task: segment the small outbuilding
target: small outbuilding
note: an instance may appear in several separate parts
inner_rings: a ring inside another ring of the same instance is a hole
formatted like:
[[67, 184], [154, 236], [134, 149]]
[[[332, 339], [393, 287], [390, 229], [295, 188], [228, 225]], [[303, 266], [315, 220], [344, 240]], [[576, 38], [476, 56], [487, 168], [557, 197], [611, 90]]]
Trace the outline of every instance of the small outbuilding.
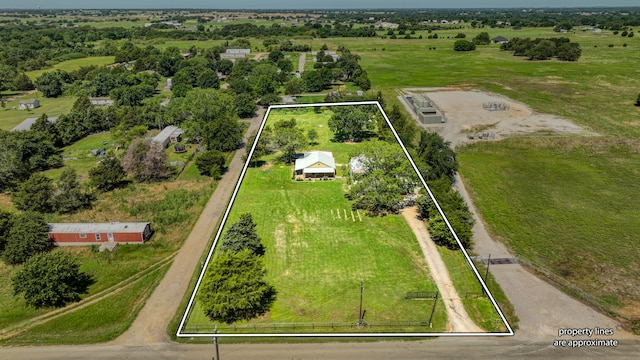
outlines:
[[317, 151], [306, 153], [302, 158], [296, 159], [295, 164], [295, 176], [296, 180], [317, 179], [331, 179], [335, 178], [336, 172], [336, 167], [334, 158], [331, 152]]
[[19, 103], [19, 110], [32, 110], [36, 108], [40, 107], [40, 103], [38, 99], [28, 99], [26, 100], [20, 100]]
[[111, 98], [107, 97], [90, 97], [89, 100], [92, 105], [99, 106], [108, 106], [112, 105], [114, 101]]
[[107, 243], [132, 244], [141, 244], [147, 241], [151, 236], [153, 232], [149, 222], [111, 222], [107, 223], [49, 223], [49, 239], [57, 245], [61, 246], [70, 245], [87, 245]]

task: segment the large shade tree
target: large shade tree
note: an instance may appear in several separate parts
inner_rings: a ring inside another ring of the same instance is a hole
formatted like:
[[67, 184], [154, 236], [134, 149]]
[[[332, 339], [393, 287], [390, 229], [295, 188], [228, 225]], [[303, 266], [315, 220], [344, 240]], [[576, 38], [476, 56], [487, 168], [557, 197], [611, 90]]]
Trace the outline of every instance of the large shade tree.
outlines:
[[71, 302], [80, 301], [80, 294], [85, 293], [91, 282], [91, 277], [79, 270], [79, 266], [75, 259], [68, 253], [56, 252], [38, 254], [30, 258], [21, 269], [16, 272], [12, 279], [13, 289], [15, 295], [23, 294], [26, 303], [35, 307], [59, 307]]
[[239, 252], [228, 251], [220, 253], [212, 262], [205, 274], [204, 280], [199, 292], [198, 298], [206, 316], [212, 320], [227, 323], [253, 319], [267, 312], [275, 300], [276, 290], [264, 280], [266, 273], [261, 257], [254, 254], [249, 250], [243, 250]]
[[32, 212], [24, 212], [13, 215], [4, 251], [2, 255], [4, 260], [9, 264], [20, 264], [24, 262], [32, 256], [49, 250], [53, 247], [48, 235], [49, 227], [40, 213]]
[[264, 247], [261, 242], [261, 239], [258, 235], [255, 228], [256, 226], [250, 213], [245, 213], [240, 216], [239, 220], [231, 225], [222, 238], [220, 248], [221, 251], [228, 251], [239, 252], [243, 250], [249, 250], [256, 255], [264, 255]]

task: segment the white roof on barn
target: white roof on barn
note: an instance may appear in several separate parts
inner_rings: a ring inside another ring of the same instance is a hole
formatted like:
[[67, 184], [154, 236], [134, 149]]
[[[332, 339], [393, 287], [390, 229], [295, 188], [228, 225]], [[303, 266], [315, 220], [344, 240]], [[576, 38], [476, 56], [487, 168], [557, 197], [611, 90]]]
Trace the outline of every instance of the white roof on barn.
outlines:
[[[22, 122], [18, 125], [14, 127], [11, 131], [15, 131], [30, 130], [33, 125], [37, 120], [39, 118], [35, 117], [31, 117], [33, 118], [27, 118]], [[54, 123], [57, 121], [58, 117], [48, 117], [47, 119], [49, 123]]]
[[[304, 173], [311, 172], [318, 173], [329, 172], [333, 172], [335, 169], [335, 161], [331, 152], [315, 151], [313, 152], [305, 153], [303, 158], [296, 159], [295, 164], [295, 170], [303, 170]], [[319, 162], [327, 166], [326, 168], [315, 168], [307, 170], [306, 168], [316, 163]]]
[[142, 233], [150, 223], [148, 222], [112, 222], [110, 223], [49, 223], [49, 232], [52, 233]]

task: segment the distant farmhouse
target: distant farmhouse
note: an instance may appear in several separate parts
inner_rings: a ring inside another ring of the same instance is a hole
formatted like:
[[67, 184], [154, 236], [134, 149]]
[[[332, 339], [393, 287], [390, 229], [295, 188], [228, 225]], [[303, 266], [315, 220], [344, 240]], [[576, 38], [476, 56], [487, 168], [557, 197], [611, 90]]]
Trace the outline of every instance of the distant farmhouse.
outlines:
[[336, 172], [336, 167], [332, 152], [316, 151], [313, 152], [305, 153], [302, 158], [296, 159], [295, 164], [295, 176], [296, 180], [319, 179], [331, 179], [335, 178]]
[[[18, 125], [12, 129], [10, 130], [13, 132], [15, 131], [30, 130], [33, 125], [38, 119], [37, 117], [32, 117], [26, 119]], [[57, 121], [58, 117], [48, 117], [47, 119], [49, 123], [54, 123]]]
[[36, 108], [40, 107], [40, 103], [38, 99], [29, 99], [27, 100], [20, 100], [19, 103], [19, 110], [32, 110]]
[[501, 44], [509, 42], [509, 39], [505, 37], [501, 36], [498, 36], [490, 40], [495, 44]]
[[176, 143], [181, 141], [181, 137], [184, 132], [183, 129], [173, 125], [171, 125], [164, 128], [159, 134], [152, 138], [152, 142], [159, 143], [165, 148], [167, 147], [170, 142]]
[[113, 104], [113, 100], [111, 98], [107, 97], [90, 97], [89, 100], [92, 105], [99, 106], [109, 106]]
[[245, 58], [251, 53], [251, 49], [226, 49], [225, 53], [220, 54], [221, 59], [234, 59]]
[[132, 244], [142, 244], [150, 238], [153, 232], [149, 222], [111, 222], [109, 223], [49, 223], [49, 239], [57, 245], [61, 246], [68, 245], [87, 245], [107, 243]]

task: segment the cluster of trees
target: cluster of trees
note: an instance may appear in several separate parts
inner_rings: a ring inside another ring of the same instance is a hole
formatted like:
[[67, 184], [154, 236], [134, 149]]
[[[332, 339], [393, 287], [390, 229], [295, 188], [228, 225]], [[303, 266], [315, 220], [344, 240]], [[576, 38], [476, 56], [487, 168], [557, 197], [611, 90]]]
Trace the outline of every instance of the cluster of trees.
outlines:
[[46, 213], [56, 212], [62, 214], [73, 213], [79, 210], [90, 207], [93, 196], [81, 186], [77, 179], [76, 171], [68, 167], [60, 176], [57, 182], [54, 183], [51, 179], [39, 173], [34, 173], [25, 181], [18, 184], [16, 188], [11, 194], [11, 198], [14, 205], [18, 210]]
[[573, 43], [567, 38], [538, 38], [534, 40], [527, 38], [519, 38], [515, 37], [506, 43], [502, 44], [500, 48], [507, 51], [512, 51], [514, 56], [525, 56], [532, 60], [545, 60], [553, 58], [563, 61], [577, 61], [580, 57], [582, 51], [578, 43]]
[[240, 216], [239, 220], [231, 225], [222, 237], [216, 255], [207, 269], [198, 296], [205, 314], [212, 320], [227, 323], [232, 323], [244, 320], [249, 320], [262, 315], [268, 311], [276, 298], [276, 289], [265, 281], [266, 272], [262, 257], [264, 255], [265, 249], [256, 231], [256, 225], [253, 221], [251, 214], [245, 213]]
[[406, 155], [397, 144], [377, 140], [373, 140], [362, 143], [357, 152], [350, 154], [351, 161], [356, 163], [350, 171], [351, 186], [348, 195], [354, 201], [352, 205], [354, 209], [361, 209], [374, 216], [390, 213], [397, 213], [404, 198], [404, 194], [412, 194], [418, 183], [418, 178]]
[[[434, 180], [428, 181], [428, 185], [438, 202], [461, 243], [463, 247], [467, 248], [471, 247], [472, 229], [474, 222], [473, 216], [461, 195], [453, 189], [448, 178], [444, 177]], [[459, 246], [449, 228], [429, 195], [423, 193], [416, 200], [420, 214], [424, 219], [428, 219], [428, 230], [434, 242], [439, 245], [447, 247], [451, 249], [457, 249]]]
[[319, 91], [327, 88], [331, 85], [332, 81], [350, 81], [365, 91], [371, 89], [371, 84], [367, 74], [358, 63], [361, 58], [359, 55], [352, 54], [351, 51], [341, 46], [337, 51], [339, 57], [337, 61], [333, 61], [333, 56], [325, 55], [324, 51], [329, 49], [324, 44], [317, 56], [318, 61], [314, 65], [314, 70], [303, 72], [303, 80], [305, 88], [309, 91]]
[[476, 45], [488, 45], [491, 41], [487, 32], [481, 32], [475, 37], [470, 41], [462, 39], [466, 36], [461, 33], [456, 36], [456, 38], [461, 38], [461, 40], [455, 41], [454, 46], [454, 51], [472, 51], [476, 49]]

